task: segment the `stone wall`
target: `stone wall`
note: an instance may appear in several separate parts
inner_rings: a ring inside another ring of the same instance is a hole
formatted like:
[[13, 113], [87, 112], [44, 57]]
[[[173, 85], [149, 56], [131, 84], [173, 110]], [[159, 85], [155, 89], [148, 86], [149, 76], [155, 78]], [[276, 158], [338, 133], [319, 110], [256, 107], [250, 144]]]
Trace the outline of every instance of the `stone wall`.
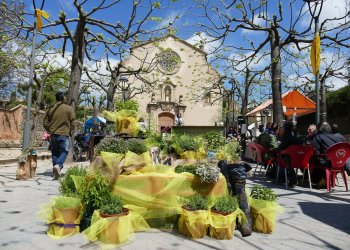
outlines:
[[[0, 147], [20, 147], [22, 143], [24, 125], [26, 117], [26, 106], [21, 105], [8, 110], [0, 109]], [[45, 130], [43, 127], [43, 120], [45, 116], [45, 111], [39, 111], [38, 123], [36, 122], [37, 127], [37, 131], [35, 140], [36, 144], [40, 146], [42, 143], [42, 137]], [[35, 110], [32, 108], [31, 117], [31, 124], [33, 124], [34, 114]]]

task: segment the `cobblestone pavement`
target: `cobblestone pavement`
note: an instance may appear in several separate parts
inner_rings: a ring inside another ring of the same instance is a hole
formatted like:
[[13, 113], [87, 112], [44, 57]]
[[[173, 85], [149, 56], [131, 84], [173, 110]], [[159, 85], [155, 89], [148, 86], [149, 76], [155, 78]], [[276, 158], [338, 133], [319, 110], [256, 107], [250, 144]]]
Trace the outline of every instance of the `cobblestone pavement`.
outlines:
[[[274, 233], [270, 235], [255, 233], [250, 237], [242, 238], [237, 230], [233, 239], [221, 241], [206, 237], [202, 239], [194, 240], [182, 237], [177, 231], [165, 231], [154, 229], [149, 232], [137, 233], [135, 239], [120, 249], [158, 249], [256, 249], [350, 249], [349, 235], [350, 231], [350, 221], [349, 217], [350, 205], [350, 193], [346, 193], [343, 183], [340, 179], [340, 185], [328, 195], [324, 189], [311, 191], [306, 187], [296, 187], [285, 191], [284, 186], [272, 184], [268, 182], [263, 183], [277, 191], [279, 203], [285, 208], [285, 212], [278, 217], [278, 221]], [[80, 234], [70, 238], [59, 240], [51, 240], [46, 234], [47, 226], [35, 217], [39, 204], [48, 202], [49, 198], [58, 194], [58, 181], [52, 181], [52, 166], [49, 160], [39, 162], [37, 177], [26, 181], [15, 181], [16, 166], [0, 167], [0, 249], [99, 249], [98, 245], [90, 243]], [[259, 178], [250, 177], [249, 185], [262, 182]]]

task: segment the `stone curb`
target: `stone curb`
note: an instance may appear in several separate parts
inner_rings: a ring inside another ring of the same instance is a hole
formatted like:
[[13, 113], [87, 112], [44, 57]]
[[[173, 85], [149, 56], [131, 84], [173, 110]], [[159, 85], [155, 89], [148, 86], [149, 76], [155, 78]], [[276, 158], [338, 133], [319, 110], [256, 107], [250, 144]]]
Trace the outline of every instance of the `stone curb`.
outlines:
[[[16, 163], [18, 162], [18, 158], [6, 158], [4, 159], [0, 159], [0, 166], [2, 165]], [[51, 154], [47, 153], [48, 154], [42, 154], [38, 155], [37, 160], [42, 160], [51, 159]]]

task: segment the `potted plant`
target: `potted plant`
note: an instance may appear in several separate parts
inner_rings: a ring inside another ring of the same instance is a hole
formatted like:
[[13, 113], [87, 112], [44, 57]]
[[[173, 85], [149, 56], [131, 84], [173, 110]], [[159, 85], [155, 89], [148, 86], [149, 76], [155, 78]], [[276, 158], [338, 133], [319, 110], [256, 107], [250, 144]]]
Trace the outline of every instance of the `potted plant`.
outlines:
[[78, 193], [75, 181], [74, 183], [74, 178], [80, 176], [80, 177], [84, 177], [87, 173], [86, 169], [82, 166], [73, 166], [67, 169], [67, 171], [63, 178], [60, 178], [59, 183], [60, 185], [59, 190], [62, 196], [76, 196], [79, 194]]
[[197, 159], [201, 159], [205, 158], [205, 152], [201, 152], [204, 150], [201, 151], [202, 146], [202, 142], [200, 138], [189, 135], [183, 134], [184, 135], [176, 136], [175, 138], [173, 146], [175, 149], [177, 154], [179, 154], [181, 159], [187, 159], [192, 160]]
[[82, 204], [80, 198], [70, 197], [66, 197], [60, 196], [54, 198], [52, 204], [52, 221], [50, 222], [50, 226], [48, 231], [48, 235], [53, 238], [60, 238], [67, 237], [79, 232], [79, 226], [81, 218], [81, 212]]
[[147, 147], [143, 140], [134, 138], [127, 140], [127, 147], [128, 151], [126, 153], [123, 165], [123, 170], [127, 173], [136, 170], [140, 169], [146, 165], [147, 163], [151, 163], [152, 162], [150, 154], [148, 151]]
[[185, 236], [192, 238], [201, 238], [205, 236], [207, 232], [208, 218], [208, 200], [197, 193], [196, 195], [187, 198], [183, 203], [181, 216], [179, 220], [179, 232]]
[[217, 239], [224, 240], [228, 240], [233, 238], [234, 231], [236, 224], [236, 218], [238, 214], [238, 201], [236, 197], [231, 196], [227, 195], [228, 196], [221, 196], [216, 200], [214, 205], [211, 209], [210, 222], [210, 236]]
[[254, 185], [251, 190], [250, 208], [250, 212], [252, 220], [252, 228], [254, 231], [268, 234], [273, 232], [276, 220], [277, 211], [279, 213], [282, 209], [276, 202], [277, 197], [275, 193], [271, 189], [264, 187], [260, 185]]
[[117, 196], [112, 196], [104, 202], [101, 206], [99, 210], [99, 216], [94, 216], [92, 220], [92, 226], [94, 227], [95, 222], [101, 219], [105, 220], [98, 236], [98, 238], [101, 242], [109, 244], [119, 244], [128, 240], [129, 234], [128, 230], [130, 227], [131, 222], [129, 216], [126, 216], [129, 214], [129, 210], [122, 207], [123, 205], [121, 197]]

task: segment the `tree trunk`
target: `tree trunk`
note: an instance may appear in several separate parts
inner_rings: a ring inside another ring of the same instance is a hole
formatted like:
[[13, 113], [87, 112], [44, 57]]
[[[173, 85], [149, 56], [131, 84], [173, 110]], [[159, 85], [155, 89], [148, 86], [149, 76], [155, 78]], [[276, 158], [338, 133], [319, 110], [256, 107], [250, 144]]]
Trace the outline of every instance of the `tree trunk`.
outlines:
[[244, 115], [247, 113], [248, 100], [249, 96], [248, 97], [249, 92], [249, 88], [250, 84], [249, 81], [250, 71], [247, 67], [245, 79], [244, 91], [244, 95], [242, 99], [242, 105], [241, 114]]
[[83, 64], [85, 49], [85, 36], [84, 32], [85, 28], [85, 22], [84, 18], [80, 16], [80, 19], [77, 25], [74, 37], [74, 41], [72, 41], [73, 50], [71, 70], [69, 87], [68, 100], [67, 99], [68, 104], [72, 106], [74, 110], [76, 110], [78, 99], [79, 98], [80, 82], [83, 69]]
[[107, 98], [107, 110], [109, 111], [113, 111], [114, 109], [114, 101], [115, 89], [115, 85], [113, 81], [113, 79], [112, 79], [108, 87]]
[[37, 98], [37, 102], [35, 106], [35, 111], [33, 115], [33, 121], [34, 121], [32, 125], [31, 134], [30, 145], [34, 145], [35, 141], [36, 141], [37, 127], [38, 127], [37, 124], [39, 123], [40, 111], [39, 113], [42, 100], [42, 96], [44, 88], [44, 87], [47, 77], [44, 77], [41, 83], [39, 81], [40, 86]]
[[276, 29], [275, 29], [270, 32], [271, 52], [271, 63], [272, 85], [272, 89], [273, 121], [274, 122], [278, 124], [278, 126], [283, 126], [283, 113], [282, 102], [281, 79], [281, 60], [280, 56], [279, 35]]
[[327, 113], [326, 96], [326, 89], [324, 80], [322, 79], [320, 83], [321, 85], [321, 94], [320, 107], [320, 111], [321, 115], [320, 120], [322, 122], [327, 122]]

